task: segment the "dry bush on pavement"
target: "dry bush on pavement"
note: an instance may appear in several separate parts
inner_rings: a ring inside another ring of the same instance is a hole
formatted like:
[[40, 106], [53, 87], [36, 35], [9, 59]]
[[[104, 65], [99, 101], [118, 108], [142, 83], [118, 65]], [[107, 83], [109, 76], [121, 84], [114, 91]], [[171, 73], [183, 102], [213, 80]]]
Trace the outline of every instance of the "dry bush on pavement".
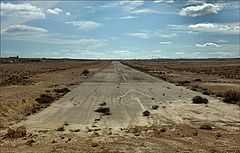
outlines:
[[196, 96], [192, 98], [193, 103], [196, 104], [207, 104], [208, 103], [208, 99], [200, 97], [201, 96]]
[[224, 97], [223, 101], [227, 103], [235, 103], [236, 104], [240, 99], [240, 92], [238, 92], [234, 90], [229, 90], [225, 92], [223, 96]]

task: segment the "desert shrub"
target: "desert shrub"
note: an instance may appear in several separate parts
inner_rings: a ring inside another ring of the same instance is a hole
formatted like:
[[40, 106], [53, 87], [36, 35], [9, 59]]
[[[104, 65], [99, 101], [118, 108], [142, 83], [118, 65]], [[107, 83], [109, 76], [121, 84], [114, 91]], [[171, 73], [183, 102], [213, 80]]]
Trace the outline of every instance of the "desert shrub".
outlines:
[[150, 112], [147, 110], [143, 112], [143, 116], [150, 116]]
[[56, 131], [65, 131], [65, 129], [62, 125], [61, 127], [57, 128]]
[[97, 112], [102, 113], [104, 115], [111, 115], [110, 110], [110, 108], [105, 106], [100, 106], [94, 111]]
[[36, 98], [35, 100], [40, 103], [50, 103], [55, 100], [54, 99], [52, 96], [46, 94], [42, 94], [41, 93], [40, 98]]
[[201, 92], [205, 95], [209, 95], [211, 94], [207, 91]]
[[204, 124], [205, 125], [201, 125], [200, 129], [205, 130], [212, 130], [212, 127], [210, 125]]
[[219, 92], [215, 95], [218, 97], [223, 97], [223, 94], [220, 92]]
[[193, 81], [197, 82], [199, 82], [203, 81], [199, 78], [198, 78]]
[[186, 80], [184, 81], [178, 81], [178, 84], [182, 86], [186, 85], [187, 84], [192, 83], [190, 81]]
[[152, 109], [156, 110], [160, 107], [158, 105], [154, 105], [153, 104]]
[[196, 96], [192, 98], [193, 103], [196, 104], [207, 104], [208, 103], [208, 99], [200, 97], [201, 96]]
[[230, 90], [226, 91], [223, 95], [224, 99], [222, 100], [227, 103], [233, 103], [236, 104], [239, 100], [240, 102], [240, 92], [238, 92], [234, 90]]
[[54, 89], [55, 92], [60, 93], [67, 93], [71, 90], [67, 88], [62, 88], [60, 89]]
[[85, 70], [81, 73], [85, 75], [89, 74], [89, 70], [85, 69]]

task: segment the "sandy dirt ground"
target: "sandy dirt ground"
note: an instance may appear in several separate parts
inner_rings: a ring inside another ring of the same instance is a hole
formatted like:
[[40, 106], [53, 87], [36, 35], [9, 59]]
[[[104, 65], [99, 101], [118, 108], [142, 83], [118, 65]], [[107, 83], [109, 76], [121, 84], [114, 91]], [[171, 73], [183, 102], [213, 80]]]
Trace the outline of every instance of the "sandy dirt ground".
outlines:
[[127, 65], [131, 67], [144, 72], [172, 83], [187, 87], [195, 91], [204, 92], [210, 95], [218, 97], [222, 97], [225, 91], [229, 90], [233, 90], [240, 91], [240, 59], [232, 59], [216, 60], [212, 60], [195, 60], [161, 61], [122, 61], [122, 63]]
[[[55, 97], [56, 95], [52, 90], [65, 87], [70, 89], [74, 88], [90, 76], [99, 71], [107, 66], [111, 62], [87, 61], [79, 61], [63, 60], [53, 61], [49, 60], [51, 61], [39, 62], [23, 63], [1, 64], [1, 79], [0, 102], [0, 127], [5, 128], [21, 120], [26, 119], [26, 115], [34, 114], [46, 106], [38, 105], [40, 104], [34, 100], [42, 94], [49, 92], [53, 93]], [[86, 69], [87, 69], [91, 72], [86, 76], [81, 73]], [[9, 82], [10, 79], [13, 82]]]
[[[133, 69], [118, 62], [113, 62], [108, 67], [85, 80], [85, 81], [48, 107], [36, 114], [27, 117], [27, 120], [11, 126], [14, 127], [25, 126], [27, 130], [27, 136], [20, 138], [9, 138], [5, 136], [6, 130], [1, 130], [1, 152], [25, 152], [29, 151], [50, 152], [155, 152], [240, 152], [239, 141], [240, 143], [240, 106], [223, 103], [219, 98], [215, 98], [195, 91], [190, 90], [185, 87], [175, 85], [138, 71]], [[209, 104], [193, 104], [191, 99], [195, 96], [200, 96], [208, 99]], [[110, 114], [104, 114], [94, 111], [101, 105], [106, 105], [110, 110]], [[147, 116], [143, 116], [143, 112], [147, 110], [151, 114]], [[157, 105], [159, 109], [153, 109], [152, 105]]]

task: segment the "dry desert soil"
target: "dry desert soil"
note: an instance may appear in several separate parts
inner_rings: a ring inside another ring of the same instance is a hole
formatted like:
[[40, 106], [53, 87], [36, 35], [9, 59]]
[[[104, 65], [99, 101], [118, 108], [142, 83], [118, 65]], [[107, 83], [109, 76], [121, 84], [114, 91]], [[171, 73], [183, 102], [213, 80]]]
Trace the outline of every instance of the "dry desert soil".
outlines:
[[[1, 63], [1, 85], [0, 118], [1, 124], [0, 137], [0, 152], [124, 152], [150, 152], [154, 153], [163, 152], [240, 152], [240, 105], [229, 103], [224, 103], [221, 96], [228, 88], [239, 92], [240, 86], [239, 76], [240, 64], [239, 60], [203, 61], [91, 61], [66, 60], [46, 60], [37, 62]], [[26, 133], [19, 136], [11, 135], [9, 129], [17, 129], [17, 127], [25, 127]], [[192, 98], [196, 96], [206, 98], [208, 102], [201, 104], [194, 104]]]

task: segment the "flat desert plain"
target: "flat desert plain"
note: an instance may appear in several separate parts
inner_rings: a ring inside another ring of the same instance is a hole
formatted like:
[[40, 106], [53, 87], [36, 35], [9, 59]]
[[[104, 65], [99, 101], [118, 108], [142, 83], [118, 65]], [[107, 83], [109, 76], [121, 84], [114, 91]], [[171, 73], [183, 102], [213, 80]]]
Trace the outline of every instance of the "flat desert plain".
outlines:
[[[1, 152], [106, 152], [205, 152], [239, 152], [240, 132], [240, 109], [238, 101], [240, 84], [239, 77], [240, 63], [238, 59], [233, 60], [205, 61], [106, 61], [78, 61], [64, 60], [27, 63], [15, 63], [1, 64], [2, 79], [1, 96]], [[16, 135], [20, 126], [24, 134]], [[195, 97], [200, 97], [201, 101], [195, 101]], [[227, 90], [231, 90], [230, 94], [226, 94]], [[20, 73], [21, 77], [15, 78]]]

